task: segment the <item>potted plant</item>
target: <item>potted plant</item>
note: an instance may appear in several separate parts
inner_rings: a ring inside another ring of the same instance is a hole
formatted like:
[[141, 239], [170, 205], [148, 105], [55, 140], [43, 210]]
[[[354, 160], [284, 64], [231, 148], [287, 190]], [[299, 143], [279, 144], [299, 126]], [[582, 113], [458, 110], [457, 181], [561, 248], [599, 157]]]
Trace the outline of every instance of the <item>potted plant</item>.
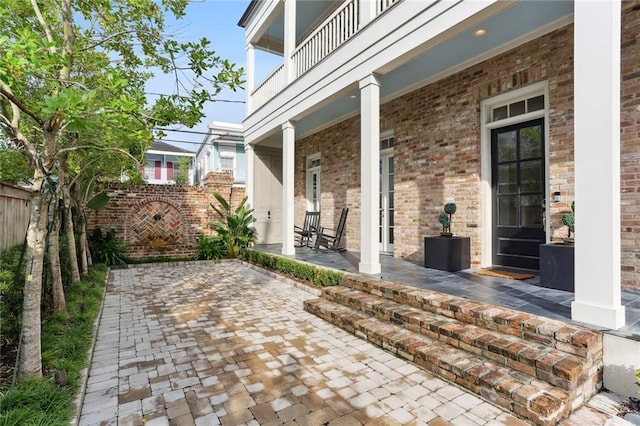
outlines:
[[571, 212], [563, 215], [562, 219], [562, 223], [567, 227], [568, 231], [568, 235], [563, 240], [565, 244], [572, 245], [574, 242], [574, 237], [572, 237], [572, 233], [575, 233], [575, 201], [573, 201], [571, 205]]
[[449, 238], [453, 236], [451, 229], [452, 215], [456, 212], [457, 208], [456, 203], [446, 203], [444, 206], [444, 212], [439, 215], [439, 221], [443, 228], [440, 236]]
[[424, 238], [424, 256], [425, 254], [424, 266], [428, 268], [450, 271], [457, 271], [470, 268], [470, 237], [454, 237], [451, 231], [452, 215], [456, 212], [457, 208], [456, 204], [452, 202], [444, 205], [443, 212], [439, 215], [438, 220], [442, 227], [442, 231], [439, 236]]
[[562, 217], [562, 223], [567, 227], [568, 231], [567, 237], [563, 237], [563, 243], [541, 244], [539, 253], [540, 257], [540, 285], [544, 287], [573, 292], [575, 287], [574, 264], [575, 257], [574, 252], [575, 212], [575, 202], [571, 202], [571, 213], [565, 213]]

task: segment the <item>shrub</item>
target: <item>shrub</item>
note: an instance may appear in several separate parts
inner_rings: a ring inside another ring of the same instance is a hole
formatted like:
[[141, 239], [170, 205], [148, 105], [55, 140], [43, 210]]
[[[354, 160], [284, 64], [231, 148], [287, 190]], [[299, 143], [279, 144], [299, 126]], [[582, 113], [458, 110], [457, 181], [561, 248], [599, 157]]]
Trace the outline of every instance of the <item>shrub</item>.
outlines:
[[342, 273], [336, 271], [319, 268], [316, 268], [315, 274], [313, 278], [313, 282], [320, 285], [324, 287], [338, 285], [342, 276]]
[[198, 249], [194, 259], [199, 260], [217, 260], [227, 255], [227, 249], [222, 237], [218, 236], [208, 237], [202, 234], [198, 239]]
[[23, 253], [23, 245], [16, 246], [4, 252], [0, 257], [0, 313], [1, 323], [0, 333], [2, 337], [2, 344], [9, 342], [17, 343], [20, 334], [24, 284], [26, 267], [21, 261]]
[[241, 252], [241, 257], [249, 262], [286, 274], [308, 281], [318, 286], [333, 286], [338, 285], [343, 274], [340, 272], [317, 267], [317, 266], [299, 262], [295, 260], [258, 251], [246, 249]]
[[122, 265], [126, 263], [127, 250], [123, 241], [116, 237], [114, 229], [104, 227], [106, 231], [105, 234], [100, 226], [94, 229], [89, 238], [89, 245], [94, 263], [104, 263], [107, 265]]

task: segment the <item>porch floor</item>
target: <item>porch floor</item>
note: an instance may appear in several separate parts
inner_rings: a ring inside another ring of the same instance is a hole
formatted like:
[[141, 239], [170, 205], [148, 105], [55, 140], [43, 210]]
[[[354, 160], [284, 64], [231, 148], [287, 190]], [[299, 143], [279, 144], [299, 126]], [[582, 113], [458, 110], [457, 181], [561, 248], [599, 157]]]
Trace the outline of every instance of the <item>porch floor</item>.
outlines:
[[[571, 321], [571, 303], [574, 297], [573, 293], [539, 286], [539, 276], [526, 280], [518, 281], [477, 275], [470, 269], [457, 272], [447, 272], [423, 267], [421, 262], [396, 258], [386, 255], [380, 255], [382, 273], [371, 276], [407, 285], [441, 292], [514, 309], [533, 314], [577, 324], [586, 325]], [[288, 257], [316, 265], [352, 273], [358, 273], [359, 253], [350, 251], [339, 253], [327, 250], [314, 251], [309, 248], [296, 248], [296, 255]], [[640, 341], [640, 292], [628, 292], [622, 292], [622, 303], [625, 307], [626, 317], [626, 326], [618, 330], [606, 330], [589, 325], [587, 327], [607, 332], [614, 335]], [[276, 244], [255, 245], [256, 250], [281, 255], [281, 244]]]

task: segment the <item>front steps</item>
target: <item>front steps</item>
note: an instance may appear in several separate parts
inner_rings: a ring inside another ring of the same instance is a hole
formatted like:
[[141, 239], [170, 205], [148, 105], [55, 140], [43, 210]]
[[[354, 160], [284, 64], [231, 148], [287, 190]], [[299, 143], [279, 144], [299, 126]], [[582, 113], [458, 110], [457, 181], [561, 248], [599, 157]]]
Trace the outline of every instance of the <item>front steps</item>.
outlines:
[[552, 425], [583, 404], [600, 389], [602, 381], [602, 334], [588, 329], [537, 316], [441, 293], [348, 274], [344, 276], [340, 286], [325, 289], [321, 298], [304, 301], [306, 310], [344, 329], [467, 389], [525, 419], [541, 425]]

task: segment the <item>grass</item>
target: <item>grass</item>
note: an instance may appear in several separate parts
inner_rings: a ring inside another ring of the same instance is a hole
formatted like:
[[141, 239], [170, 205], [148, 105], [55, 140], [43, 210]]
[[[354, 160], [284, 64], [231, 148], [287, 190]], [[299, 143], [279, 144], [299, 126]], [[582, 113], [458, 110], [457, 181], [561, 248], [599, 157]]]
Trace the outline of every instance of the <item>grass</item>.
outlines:
[[[66, 290], [67, 313], [52, 315], [45, 320], [42, 327], [42, 340], [43, 378], [20, 381], [13, 390], [6, 388], [0, 390], [0, 426], [28, 425], [41, 426], [68, 425], [75, 410], [74, 399], [80, 385], [80, 374], [82, 369], [86, 367], [87, 356], [93, 337], [93, 323], [100, 309], [107, 270], [105, 265], [99, 264], [92, 267], [89, 275], [83, 278], [81, 283], [72, 286]], [[55, 374], [63, 369], [67, 374], [67, 385], [60, 385], [54, 380]]]

